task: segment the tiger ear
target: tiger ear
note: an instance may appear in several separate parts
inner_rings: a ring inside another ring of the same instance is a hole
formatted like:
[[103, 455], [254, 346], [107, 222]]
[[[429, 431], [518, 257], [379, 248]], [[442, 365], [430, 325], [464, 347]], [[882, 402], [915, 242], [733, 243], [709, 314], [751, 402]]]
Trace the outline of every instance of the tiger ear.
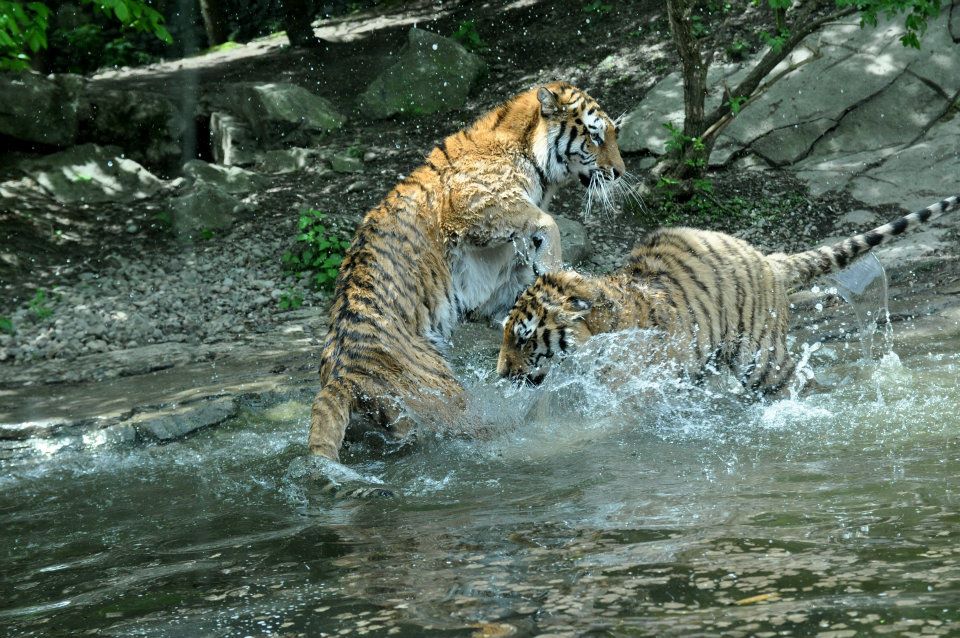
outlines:
[[573, 297], [567, 301], [570, 309], [576, 312], [582, 312], [589, 311], [593, 306], [593, 302], [587, 299], [578, 297]]
[[561, 107], [558, 96], [549, 89], [545, 87], [540, 87], [537, 92], [537, 96], [541, 106], [540, 110], [542, 117], [549, 117], [557, 113]]

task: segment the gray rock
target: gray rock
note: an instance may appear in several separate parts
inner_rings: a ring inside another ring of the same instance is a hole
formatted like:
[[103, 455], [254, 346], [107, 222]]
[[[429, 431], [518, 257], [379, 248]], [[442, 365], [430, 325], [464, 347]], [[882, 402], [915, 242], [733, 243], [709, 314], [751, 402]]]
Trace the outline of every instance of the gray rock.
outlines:
[[261, 147], [267, 148], [300, 144], [308, 145], [341, 127], [347, 119], [337, 111], [329, 101], [295, 84], [278, 82], [263, 84], [237, 84], [230, 92], [235, 93], [240, 112], [255, 135]]
[[363, 163], [361, 159], [349, 153], [338, 153], [330, 156], [330, 163], [333, 170], [340, 173], [351, 173], [363, 171]]
[[397, 57], [397, 61], [376, 78], [359, 98], [359, 107], [366, 116], [379, 119], [391, 117], [396, 114], [411, 115], [429, 114], [457, 109], [463, 105], [474, 82], [484, 71], [486, 67], [484, 62], [455, 41], [417, 28], [413, 28], [409, 31], [407, 44]]
[[102, 147], [92, 144], [85, 144], [54, 154], [21, 163], [20, 169], [57, 200], [63, 203], [91, 203], [111, 201], [126, 202], [151, 196], [162, 186], [162, 182], [137, 162], [121, 157], [121, 149], [114, 147]]
[[255, 163], [258, 146], [252, 129], [241, 119], [224, 112], [215, 111], [211, 113], [210, 122], [212, 155], [217, 163], [225, 165], [248, 165]]
[[125, 156], [170, 175], [179, 167], [182, 153], [182, 122], [178, 109], [169, 99], [156, 93], [118, 90], [92, 90], [89, 85], [81, 96], [78, 113], [79, 125], [79, 141], [120, 146], [124, 151]]
[[83, 82], [79, 76], [67, 75], [43, 76], [30, 72], [0, 74], [0, 134], [24, 141], [63, 146], [73, 144], [77, 138], [78, 124], [78, 98]]
[[225, 229], [231, 226], [241, 202], [230, 194], [211, 184], [199, 182], [186, 195], [170, 200], [173, 216], [173, 230], [181, 239], [198, 239], [204, 231]]
[[894, 203], [908, 210], [916, 210], [957, 192], [960, 188], [960, 117], [939, 122], [913, 145], [888, 155], [883, 161], [864, 170], [850, 182], [850, 193], [858, 199], [872, 205]]
[[[623, 152], [647, 151], [658, 155], [665, 153], [665, 145], [671, 135], [664, 124], [669, 123], [682, 128], [684, 115], [682, 77], [677, 71], [666, 76], [649, 91], [639, 106], [624, 117], [617, 139], [618, 145]], [[705, 108], [708, 112], [720, 104], [723, 89], [722, 82], [732, 84], [745, 72], [734, 64], [725, 66], [712, 66], [708, 71], [708, 85], [711, 89], [706, 99]]]
[[275, 174], [293, 172], [303, 169], [312, 163], [318, 154], [316, 150], [304, 148], [292, 148], [288, 149], [265, 151], [257, 155], [257, 168], [263, 172]]
[[581, 223], [562, 216], [552, 215], [560, 231], [563, 261], [573, 266], [577, 265], [589, 259], [591, 254], [591, 244], [585, 228]]
[[222, 398], [188, 405], [182, 407], [135, 417], [131, 420], [131, 424], [141, 436], [157, 440], [167, 441], [182, 437], [203, 428], [221, 423], [234, 415], [237, 410], [234, 400], [230, 398]]
[[236, 166], [223, 166], [215, 164], [210, 164], [201, 160], [190, 160], [183, 165], [183, 173], [195, 183], [203, 182], [215, 186], [228, 193], [238, 193], [249, 194], [263, 188], [268, 182], [264, 177], [253, 172]]
[[[958, 172], [954, 119], [944, 118], [960, 91], [960, 46], [949, 33], [949, 11], [931, 20], [919, 51], [903, 47], [898, 40], [903, 31], [902, 17], [860, 30], [856, 19], [833, 25], [810, 37], [769, 75], [781, 77], [746, 106], [719, 137], [710, 162], [723, 164], [735, 157], [757, 156], [769, 164], [793, 167], [814, 195], [851, 186], [853, 195], [871, 204], [895, 202], [913, 209], [955, 191]], [[618, 139], [623, 150], [662, 153], [666, 135], [662, 121], [681, 121], [683, 104], [679, 76], [672, 73], [650, 91], [640, 106], [628, 116]], [[708, 110], [718, 101], [723, 81], [732, 87], [752, 62], [736, 72], [710, 70]]]

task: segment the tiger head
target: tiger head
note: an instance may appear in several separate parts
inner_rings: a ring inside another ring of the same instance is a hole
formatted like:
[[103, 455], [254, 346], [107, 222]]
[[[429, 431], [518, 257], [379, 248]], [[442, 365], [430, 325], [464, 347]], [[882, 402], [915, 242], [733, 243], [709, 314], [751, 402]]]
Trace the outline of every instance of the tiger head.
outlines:
[[592, 336], [586, 320], [598, 299], [600, 290], [590, 280], [572, 271], [563, 271], [542, 275], [520, 296], [504, 322], [504, 334], [497, 365], [498, 375], [516, 380], [524, 380], [535, 385], [541, 383], [546, 375], [546, 365], [549, 359], [563, 357]]
[[534, 153], [538, 163], [548, 179], [554, 183], [575, 177], [586, 187], [599, 189], [620, 179], [626, 171], [617, 142], [618, 126], [587, 93], [564, 82], [556, 82], [537, 88], [541, 117], [546, 123], [546, 134], [534, 141]]

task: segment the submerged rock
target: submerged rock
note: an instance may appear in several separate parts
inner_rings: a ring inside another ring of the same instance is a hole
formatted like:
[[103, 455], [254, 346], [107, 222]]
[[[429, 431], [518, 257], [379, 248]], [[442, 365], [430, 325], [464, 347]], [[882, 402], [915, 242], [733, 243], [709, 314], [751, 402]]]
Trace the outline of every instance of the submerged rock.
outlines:
[[359, 98], [360, 109], [366, 116], [379, 119], [391, 117], [396, 114], [413, 115], [430, 114], [460, 108], [465, 102], [472, 84], [484, 71], [486, 66], [482, 59], [468, 51], [456, 41], [413, 27], [408, 34], [408, 43], [400, 53], [397, 61], [376, 78]]
[[77, 75], [59, 75], [43, 76], [29, 72], [8, 73], [0, 74], [0, 133], [19, 140], [59, 146], [66, 146], [76, 142], [78, 129], [78, 97], [84, 81]]
[[231, 398], [223, 398], [195, 403], [180, 407], [147, 414], [132, 419], [130, 423], [141, 436], [154, 440], [167, 441], [179, 438], [203, 428], [221, 423], [236, 414], [237, 408], [235, 401]]
[[61, 203], [91, 203], [111, 201], [123, 202], [149, 197], [159, 190], [163, 182], [138, 163], [123, 157], [121, 149], [114, 147], [102, 147], [92, 144], [83, 144], [64, 151], [22, 163], [19, 168], [45, 191]]

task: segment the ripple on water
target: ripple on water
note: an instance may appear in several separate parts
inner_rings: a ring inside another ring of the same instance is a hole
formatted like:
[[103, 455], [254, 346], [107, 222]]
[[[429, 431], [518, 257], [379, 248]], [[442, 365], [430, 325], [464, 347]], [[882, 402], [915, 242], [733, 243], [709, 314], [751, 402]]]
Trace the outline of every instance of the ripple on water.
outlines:
[[5, 465], [0, 482], [0, 533], [5, 595], [0, 617], [11, 636], [74, 635], [93, 630], [108, 635], [284, 635], [329, 633], [469, 636], [514, 628], [516, 635], [604, 630], [612, 635], [684, 635], [777, 631], [809, 635], [827, 632], [950, 634], [960, 621], [960, 550], [956, 543], [956, 476], [960, 473], [957, 354], [887, 358], [871, 367], [816, 351], [809, 365], [843, 381], [826, 390], [755, 404], [724, 391], [722, 380], [697, 387], [681, 383], [672, 367], [640, 366], [629, 354], [650, 345], [648, 334], [605, 341], [564, 363], [539, 389], [514, 388], [467, 374], [476, 438], [424, 437], [418, 446], [375, 452], [361, 444], [350, 451], [354, 470], [402, 490], [400, 499], [365, 502], [335, 501], [316, 493], [290, 470], [301, 456], [309, 406], [295, 402], [247, 411], [228, 424], [167, 445], [70, 450]]

